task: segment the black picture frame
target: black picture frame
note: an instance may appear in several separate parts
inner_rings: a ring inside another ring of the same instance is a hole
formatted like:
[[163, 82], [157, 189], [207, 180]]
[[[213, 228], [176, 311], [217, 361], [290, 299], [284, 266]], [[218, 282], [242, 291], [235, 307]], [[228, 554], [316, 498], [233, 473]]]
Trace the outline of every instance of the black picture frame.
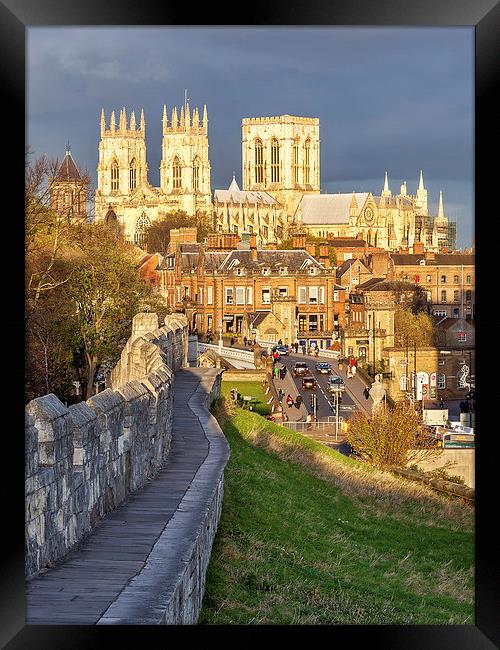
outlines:
[[[294, 0], [273, 4], [257, 1], [242, 16], [229, 9], [206, 3], [195, 9], [192, 3], [174, 5], [150, 0], [140, 2], [108, 1], [4, 0], [0, 5], [0, 53], [3, 103], [5, 108], [4, 132], [13, 135], [13, 145], [4, 151], [2, 176], [10, 204], [3, 217], [11, 225], [4, 240], [9, 257], [5, 299], [9, 311], [3, 317], [9, 350], [23, 348], [23, 291], [21, 265], [24, 258], [24, 241], [22, 224], [24, 151], [20, 144], [25, 135], [25, 37], [27, 28], [34, 26], [102, 25], [310, 25], [419, 26], [475, 26], [476, 56], [475, 198], [477, 263], [476, 276], [476, 296], [479, 309], [476, 325], [484, 336], [478, 336], [476, 426], [480, 433], [476, 456], [476, 575], [475, 626], [361, 626], [310, 627], [291, 631], [298, 641], [317, 634], [334, 644], [364, 644], [371, 648], [438, 649], [488, 649], [500, 646], [498, 541], [495, 535], [497, 455], [495, 421], [488, 414], [494, 414], [495, 380], [489, 344], [496, 349], [494, 320], [486, 329], [485, 314], [487, 309], [494, 309], [494, 292], [488, 292], [495, 256], [496, 212], [493, 199], [498, 185], [498, 164], [488, 164], [488, 153], [498, 151], [498, 105], [494, 99], [500, 55], [500, 4], [495, 0], [372, 0], [305, 3]], [[209, 638], [232, 637], [242, 632], [237, 628], [138, 628], [59, 626], [27, 626], [24, 622], [24, 483], [21, 477], [24, 460], [24, 417], [22, 364], [19, 353], [15, 353], [14, 360], [3, 366], [9, 369], [4, 375], [5, 417], [8, 408], [14, 415], [12, 424], [4, 427], [4, 469], [12, 465], [12, 477], [3, 479], [3, 539], [7, 547], [2, 556], [2, 588], [0, 594], [0, 640], [6, 648], [94, 648], [117, 643], [118, 639], [133, 643], [170, 642], [174, 633], [182, 638], [203, 633], [203, 643]], [[275, 631], [272, 626], [251, 629], [255, 637]], [[280, 627], [279, 634], [291, 632]]]

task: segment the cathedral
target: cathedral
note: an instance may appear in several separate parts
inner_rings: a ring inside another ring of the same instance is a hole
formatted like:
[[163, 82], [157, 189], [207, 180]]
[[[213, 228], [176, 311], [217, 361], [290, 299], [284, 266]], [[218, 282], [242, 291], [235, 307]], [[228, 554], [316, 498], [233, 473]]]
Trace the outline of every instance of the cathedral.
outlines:
[[212, 214], [210, 175], [210, 164], [208, 156], [208, 119], [206, 105], [201, 117], [197, 107], [192, 112], [186, 100], [179, 113], [174, 106], [169, 119], [166, 105], [163, 110], [162, 127], [162, 157], [160, 165], [160, 187], [152, 187], [148, 181], [148, 169], [146, 157], [145, 120], [143, 110], [138, 125], [133, 110], [128, 120], [125, 108], [120, 111], [118, 124], [113, 110], [107, 127], [103, 108], [101, 115], [97, 190], [95, 194], [95, 217], [98, 222], [114, 217], [124, 228], [125, 238], [139, 246], [144, 245], [144, 232], [151, 223], [176, 210], [183, 210], [190, 215]]
[[303, 196], [294, 215], [294, 226], [317, 237], [350, 238], [359, 238], [365, 240], [369, 245], [391, 251], [396, 251], [411, 247], [415, 244], [423, 244], [425, 250], [441, 251], [446, 248], [452, 251], [456, 245], [456, 224], [449, 221], [444, 212], [442, 192], [441, 191], [437, 216], [430, 215], [428, 209], [428, 198], [421, 170], [418, 188], [413, 196], [408, 193], [406, 181], [401, 185], [399, 194], [393, 195], [389, 185], [388, 176], [386, 171], [383, 189], [379, 195], [375, 195], [370, 192], [361, 192], [330, 194], [321, 194], [314, 196]]

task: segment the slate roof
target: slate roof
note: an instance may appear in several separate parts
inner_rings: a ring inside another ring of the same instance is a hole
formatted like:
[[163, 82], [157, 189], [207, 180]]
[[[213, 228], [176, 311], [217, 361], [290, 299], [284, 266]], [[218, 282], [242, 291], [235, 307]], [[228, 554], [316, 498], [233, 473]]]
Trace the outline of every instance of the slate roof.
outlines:
[[360, 260], [356, 258], [350, 258], [352, 259], [345, 260], [342, 264], [342, 265], [337, 268], [336, 273], [337, 277], [341, 277], [349, 268], [351, 266], [355, 263], [360, 263], [369, 273], [369, 270], [364, 263]]
[[473, 322], [462, 319], [457, 318], [445, 317], [436, 324], [440, 329], [446, 330], [450, 329], [452, 326], [456, 326], [458, 323], [460, 327], [468, 327], [474, 329], [476, 328]]
[[386, 291], [393, 290], [393, 283], [392, 283], [384, 278], [380, 277], [378, 278], [373, 278], [361, 284], [357, 285], [357, 289], [364, 291]]
[[241, 191], [234, 177], [231, 183], [227, 190], [222, 190], [216, 189], [214, 192], [214, 200], [215, 200], [221, 203], [230, 203], [237, 204], [242, 203], [279, 205], [277, 201], [270, 195], [266, 192], [254, 191], [247, 190], [245, 191]]
[[263, 320], [272, 312], [269, 310], [267, 311], [257, 311], [254, 318], [251, 323], [251, 328], [255, 328], [263, 322]]
[[323, 271], [325, 270], [323, 266], [308, 253], [304, 250], [257, 250], [257, 260], [252, 260], [252, 251], [248, 250], [234, 250], [229, 252], [226, 258], [219, 268], [220, 272], [230, 270], [236, 266], [235, 261], [238, 261], [238, 265], [249, 270], [262, 270], [262, 268], [268, 268], [272, 271], [278, 271], [282, 267], [287, 267], [288, 273], [302, 271], [311, 265]]
[[420, 260], [424, 259], [426, 266], [433, 266], [474, 265], [475, 263], [475, 256], [472, 254], [436, 254], [434, 259], [426, 259], [424, 254], [398, 254], [392, 253], [391, 257], [395, 265], [400, 266], [409, 265], [407, 266], [420, 265]]
[[[301, 198], [297, 211], [301, 213], [302, 223], [311, 225], [316, 224], [349, 224], [349, 210], [351, 205], [353, 193], [338, 194], [328, 194], [306, 195]], [[368, 193], [354, 193], [360, 210], [368, 197]]]
[[366, 241], [362, 239], [352, 238], [347, 238], [345, 239], [341, 239], [337, 241], [336, 239], [332, 239], [328, 240], [328, 244], [335, 248], [349, 247], [353, 247], [366, 248]]
[[68, 150], [55, 175], [54, 180], [59, 181], [82, 181], [81, 176], [74, 160], [72, 156], [70, 151]]

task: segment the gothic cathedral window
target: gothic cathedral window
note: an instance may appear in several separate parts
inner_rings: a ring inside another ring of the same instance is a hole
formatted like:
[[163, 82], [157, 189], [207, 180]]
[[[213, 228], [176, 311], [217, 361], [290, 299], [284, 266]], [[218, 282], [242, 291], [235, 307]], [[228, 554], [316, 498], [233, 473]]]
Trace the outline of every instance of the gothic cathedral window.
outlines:
[[304, 159], [304, 183], [310, 184], [310, 141], [309, 139], [305, 142]]
[[137, 188], [137, 165], [134, 157], [130, 163], [129, 170], [129, 184], [130, 190], [133, 190]]
[[173, 161], [173, 167], [172, 165], [173, 175], [173, 189], [180, 189], [182, 181], [182, 170], [181, 165], [179, 160], [176, 156]]
[[299, 180], [299, 141], [300, 140], [296, 139], [293, 144], [293, 182], [298, 184]]
[[113, 160], [112, 164], [111, 165], [111, 191], [118, 191], [119, 187], [119, 169], [118, 164], [116, 160]]
[[256, 140], [255, 143], [255, 183], [263, 183], [263, 146], [261, 140]]
[[193, 162], [193, 191], [199, 191], [199, 176], [200, 162], [198, 157], [196, 157]]
[[277, 183], [280, 181], [279, 166], [279, 144], [277, 139], [271, 139], [271, 183]]
[[149, 227], [151, 222], [145, 213], [143, 212], [137, 221], [135, 230], [134, 235], [134, 244], [140, 247], [144, 246], [146, 239], [145, 231]]

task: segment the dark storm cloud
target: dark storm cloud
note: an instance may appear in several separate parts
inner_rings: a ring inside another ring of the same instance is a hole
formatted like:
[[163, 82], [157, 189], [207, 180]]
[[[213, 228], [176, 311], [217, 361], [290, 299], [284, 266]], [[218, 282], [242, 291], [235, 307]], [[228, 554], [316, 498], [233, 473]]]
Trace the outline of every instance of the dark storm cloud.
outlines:
[[[445, 192], [445, 208], [454, 206], [459, 224], [460, 243], [467, 243], [472, 237], [473, 81], [473, 29], [467, 28], [152, 28], [30, 29], [28, 43], [29, 141], [35, 151], [60, 157], [69, 138], [76, 160], [96, 177], [100, 111], [103, 106], [108, 120], [111, 110], [146, 111], [149, 181], [157, 186], [161, 147], [161, 119], [163, 103], [180, 106], [186, 87], [192, 106], [208, 104], [212, 188], [227, 187], [234, 171], [241, 180], [241, 117], [287, 113], [320, 117], [322, 189], [355, 184], [356, 189], [378, 191], [386, 169], [393, 178], [418, 181], [419, 169], [424, 171], [431, 206], [437, 206], [436, 183]], [[371, 179], [381, 179], [375, 187]]]

